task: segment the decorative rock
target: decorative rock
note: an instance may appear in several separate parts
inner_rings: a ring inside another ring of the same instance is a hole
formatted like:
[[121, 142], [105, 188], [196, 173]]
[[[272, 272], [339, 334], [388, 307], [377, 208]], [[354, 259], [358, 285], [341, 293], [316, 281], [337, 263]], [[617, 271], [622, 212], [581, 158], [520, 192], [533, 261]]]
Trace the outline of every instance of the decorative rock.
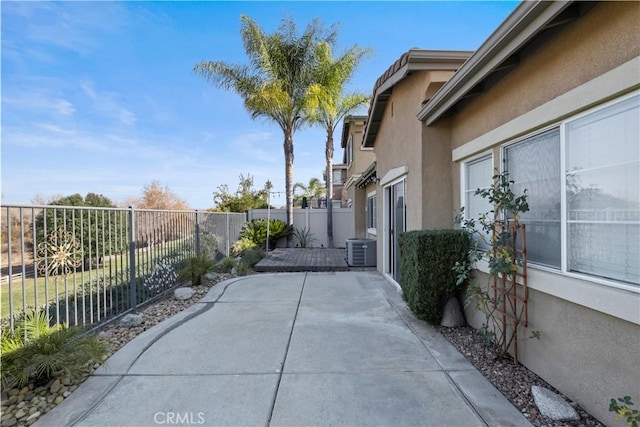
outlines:
[[24, 394], [28, 393], [30, 389], [28, 388], [30, 387], [26, 386], [22, 388], [19, 392], [19, 394]]
[[458, 327], [466, 325], [465, 318], [462, 309], [458, 300], [455, 296], [450, 297], [445, 306], [443, 312], [443, 316], [442, 320], [441, 325], [447, 327]]
[[1, 427], [11, 427], [17, 424], [17, 419], [14, 417], [13, 417], [1, 422]]
[[12, 396], [17, 395], [19, 394], [19, 390], [17, 389], [12, 389], [8, 392], [8, 396]]
[[51, 385], [49, 389], [51, 393], [57, 393], [62, 387], [62, 386], [59, 379], [56, 379]]
[[186, 300], [191, 298], [195, 293], [195, 292], [192, 288], [188, 287], [181, 287], [174, 290], [174, 297], [179, 300]]
[[218, 278], [219, 274], [214, 272], [209, 272], [204, 275], [204, 279], [209, 280], [215, 280]]
[[63, 401], [64, 401], [64, 397], [62, 396], [57, 396], [54, 401], [54, 404], [58, 405], [59, 404]]
[[16, 394], [12, 395], [11, 394], [8, 400], [8, 404], [10, 405], [16, 403], [18, 399], [18, 395]]
[[69, 391], [65, 391], [62, 396], [65, 398], [69, 396], [72, 393]]
[[27, 418], [27, 422], [28, 422], [33, 419], [37, 418], [42, 414], [39, 411], [37, 412], [35, 412]]
[[24, 418], [27, 414], [27, 413], [24, 409], [20, 408], [15, 414], [15, 418], [18, 419]]
[[62, 383], [60, 384], [67, 386], [72, 384], [71, 379], [67, 377], [63, 377], [60, 382]]
[[120, 325], [126, 327], [130, 327], [139, 326], [143, 321], [142, 315], [138, 314], [131, 314], [131, 313], [126, 315], [119, 321]]
[[532, 386], [531, 391], [535, 402], [542, 415], [550, 418], [556, 421], [573, 420], [579, 420], [580, 417], [572, 406], [571, 406], [559, 395], [545, 388], [537, 386]]

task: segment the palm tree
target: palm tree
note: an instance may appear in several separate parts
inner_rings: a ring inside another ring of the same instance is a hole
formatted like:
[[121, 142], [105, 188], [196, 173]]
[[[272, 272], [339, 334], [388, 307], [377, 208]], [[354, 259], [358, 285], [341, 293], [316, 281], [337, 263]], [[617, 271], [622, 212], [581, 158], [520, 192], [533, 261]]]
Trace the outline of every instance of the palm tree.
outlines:
[[316, 83], [310, 87], [307, 107], [309, 116], [312, 123], [316, 123], [324, 127], [326, 134], [325, 154], [326, 160], [327, 220], [327, 230], [328, 248], [334, 248], [333, 231], [332, 205], [331, 198], [333, 194], [333, 185], [332, 162], [334, 152], [333, 139], [335, 128], [343, 119], [346, 115], [369, 102], [369, 97], [365, 94], [357, 92], [344, 93], [344, 86], [350, 80], [361, 59], [370, 51], [354, 46], [338, 58], [334, 58], [332, 52], [332, 46], [326, 43], [321, 43], [317, 45], [318, 63], [314, 71]]
[[300, 188], [304, 192], [295, 199], [300, 200], [305, 197], [309, 200], [316, 198], [317, 199], [325, 193], [325, 188], [321, 184], [320, 178], [310, 178], [308, 185], [305, 185], [299, 182], [294, 185], [294, 189]]
[[[250, 65], [228, 64], [222, 61], [203, 61], [194, 66], [194, 71], [219, 87], [237, 92], [243, 99], [245, 107], [253, 119], [266, 118], [275, 122], [280, 126], [284, 137], [283, 146], [284, 150], [287, 221], [288, 226], [293, 224], [293, 169], [294, 153], [293, 134], [308, 121], [306, 106], [316, 67], [317, 46], [322, 43], [331, 46], [335, 45], [336, 29], [325, 30], [318, 19], [309, 23], [302, 34], [298, 37], [296, 25], [292, 20], [283, 20], [275, 34], [265, 34], [258, 24], [245, 15], [242, 15], [241, 35], [245, 51]], [[293, 241], [288, 238], [288, 246]]]

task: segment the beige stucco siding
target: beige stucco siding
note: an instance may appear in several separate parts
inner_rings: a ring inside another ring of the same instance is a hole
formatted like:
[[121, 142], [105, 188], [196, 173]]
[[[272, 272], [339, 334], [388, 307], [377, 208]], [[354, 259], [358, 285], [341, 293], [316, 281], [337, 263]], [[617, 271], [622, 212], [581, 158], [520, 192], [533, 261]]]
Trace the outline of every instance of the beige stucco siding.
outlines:
[[[377, 173], [379, 177], [384, 177], [387, 172], [395, 168], [402, 167], [408, 167], [407, 180], [407, 230], [421, 229], [421, 213], [422, 209], [419, 202], [422, 188], [421, 165], [422, 152], [421, 141], [421, 123], [416, 117], [416, 112], [420, 106], [429, 82], [429, 72], [416, 72], [395, 86], [387, 104], [374, 146], [377, 164]], [[382, 216], [378, 215], [378, 229], [382, 229]]]
[[[640, 55], [640, 2], [603, 2], [596, 5], [583, 16], [568, 24], [534, 51], [520, 59], [520, 63], [498, 82], [454, 115], [425, 128], [427, 139], [449, 145], [449, 167], [451, 175], [450, 199], [454, 210], [460, 209], [460, 163], [470, 157], [492, 149], [495, 167], [499, 167], [501, 159], [500, 145], [588, 109], [636, 88], [640, 78], [640, 69], [636, 58]], [[606, 424], [616, 425], [608, 408], [609, 399], [640, 392], [640, 351], [640, 306], [637, 292], [600, 283], [596, 278], [584, 278], [529, 265], [529, 329], [542, 331], [542, 339], [521, 342], [519, 357], [521, 362]], [[481, 326], [480, 318], [468, 315], [468, 320], [476, 327]], [[450, 138], [447, 142], [446, 127], [450, 127]]]
[[[517, 67], [488, 91], [477, 98], [465, 108], [463, 114], [455, 115], [451, 139], [452, 148], [456, 148], [498, 126], [533, 109], [578, 86], [640, 55], [640, 2], [605, 2], [596, 5], [581, 18], [570, 24], [527, 57], [523, 58]], [[611, 48], [612, 44], [620, 48]]]

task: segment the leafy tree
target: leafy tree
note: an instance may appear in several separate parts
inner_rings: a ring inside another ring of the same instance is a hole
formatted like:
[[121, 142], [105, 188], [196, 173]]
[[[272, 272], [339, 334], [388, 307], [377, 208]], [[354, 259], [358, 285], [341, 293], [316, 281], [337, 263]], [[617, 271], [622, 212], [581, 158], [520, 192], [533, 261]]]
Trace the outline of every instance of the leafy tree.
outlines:
[[144, 186], [141, 198], [129, 199], [129, 205], [139, 209], [170, 210], [184, 210], [188, 209], [188, 205], [184, 200], [180, 198], [167, 187], [162, 187], [160, 183], [156, 180], [154, 180], [149, 184]]
[[[284, 150], [287, 224], [293, 225], [293, 189], [294, 133], [307, 122], [307, 106], [314, 75], [313, 71], [317, 62], [318, 44], [325, 43], [330, 46], [335, 45], [336, 32], [333, 28], [327, 32], [317, 19], [309, 23], [302, 34], [298, 36], [297, 25], [292, 20], [283, 20], [277, 31], [272, 34], [266, 34], [258, 24], [245, 15], [242, 15], [241, 35], [246, 55], [249, 61], [249, 65], [231, 64], [221, 61], [204, 61], [195, 65], [194, 70], [218, 87], [237, 92], [243, 99], [245, 107], [253, 119], [266, 118], [277, 123], [283, 132], [283, 146]], [[292, 244], [292, 239], [288, 237], [288, 246]]]
[[218, 186], [218, 191], [214, 192], [214, 202], [216, 206], [213, 210], [220, 212], [245, 212], [251, 209], [267, 208], [268, 194], [272, 186], [270, 181], [266, 182], [263, 189], [259, 190], [254, 189], [254, 178], [249, 173], [246, 177], [240, 173], [238, 188], [234, 194], [230, 193], [227, 184]]
[[296, 201], [300, 201], [304, 196], [309, 200], [314, 198], [317, 199], [321, 197], [325, 194], [325, 189], [322, 185], [320, 179], [315, 177], [310, 179], [308, 185], [305, 185], [299, 182], [294, 185], [294, 189], [300, 189], [304, 192], [296, 197]]
[[[332, 162], [334, 151], [333, 135], [336, 127], [347, 114], [368, 103], [369, 98], [366, 94], [357, 92], [345, 93], [344, 89], [345, 85], [350, 79], [361, 60], [368, 51], [355, 46], [336, 58], [333, 57], [332, 46], [327, 43], [321, 43], [316, 46], [318, 62], [314, 71], [316, 83], [310, 87], [308, 100], [309, 116], [312, 123], [318, 124], [324, 128], [326, 132], [325, 154], [326, 164], [326, 187], [329, 199], [333, 193], [333, 183]], [[328, 199], [327, 204], [327, 227], [328, 247], [334, 247], [333, 232], [332, 203]]]
[[[82, 248], [82, 256], [86, 262], [90, 259], [98, 260], [102, 258], [103, 254], [111, 254], [120, 253], [126, 246], [126, 219], [123, 212], [97, 209], [74, 209], [74, 207], [81, 208], [116, 208], [115, 204], [108, 198], [102, 194], [88, 193], [84, 198], [78, 193], [60, 198], [49, 203], [50, 206], [58, 206], [58, 209], [45, 209], [36, 216], [35, 225], [37, 238], [37, 242], [42, 243], [49, 240], [57, 233], [64, 230], [72, 235]], [[55, 241], [51, 244], [63, 243]], [[79, 254], [71, 254], [75, 257]]]

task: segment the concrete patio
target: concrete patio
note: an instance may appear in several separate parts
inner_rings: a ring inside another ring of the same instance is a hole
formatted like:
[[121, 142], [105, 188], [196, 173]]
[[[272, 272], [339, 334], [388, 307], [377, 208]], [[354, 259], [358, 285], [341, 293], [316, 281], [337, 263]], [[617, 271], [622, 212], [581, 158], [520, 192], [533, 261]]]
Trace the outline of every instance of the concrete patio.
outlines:
[[377, 272], [350, 272], [262, 274], [233, 279], [214, 286], [207, 296], [186, 310], [140, 335], [115, 354], [67, 399], [37, 422], [36, 426], [151, 426], [161, 424], [193, 424], [211, 426], [505, 426], [530, 426], [527, 419], [474, 368], [457, 350], [433, 328], [412, 316], [396, 289]]

